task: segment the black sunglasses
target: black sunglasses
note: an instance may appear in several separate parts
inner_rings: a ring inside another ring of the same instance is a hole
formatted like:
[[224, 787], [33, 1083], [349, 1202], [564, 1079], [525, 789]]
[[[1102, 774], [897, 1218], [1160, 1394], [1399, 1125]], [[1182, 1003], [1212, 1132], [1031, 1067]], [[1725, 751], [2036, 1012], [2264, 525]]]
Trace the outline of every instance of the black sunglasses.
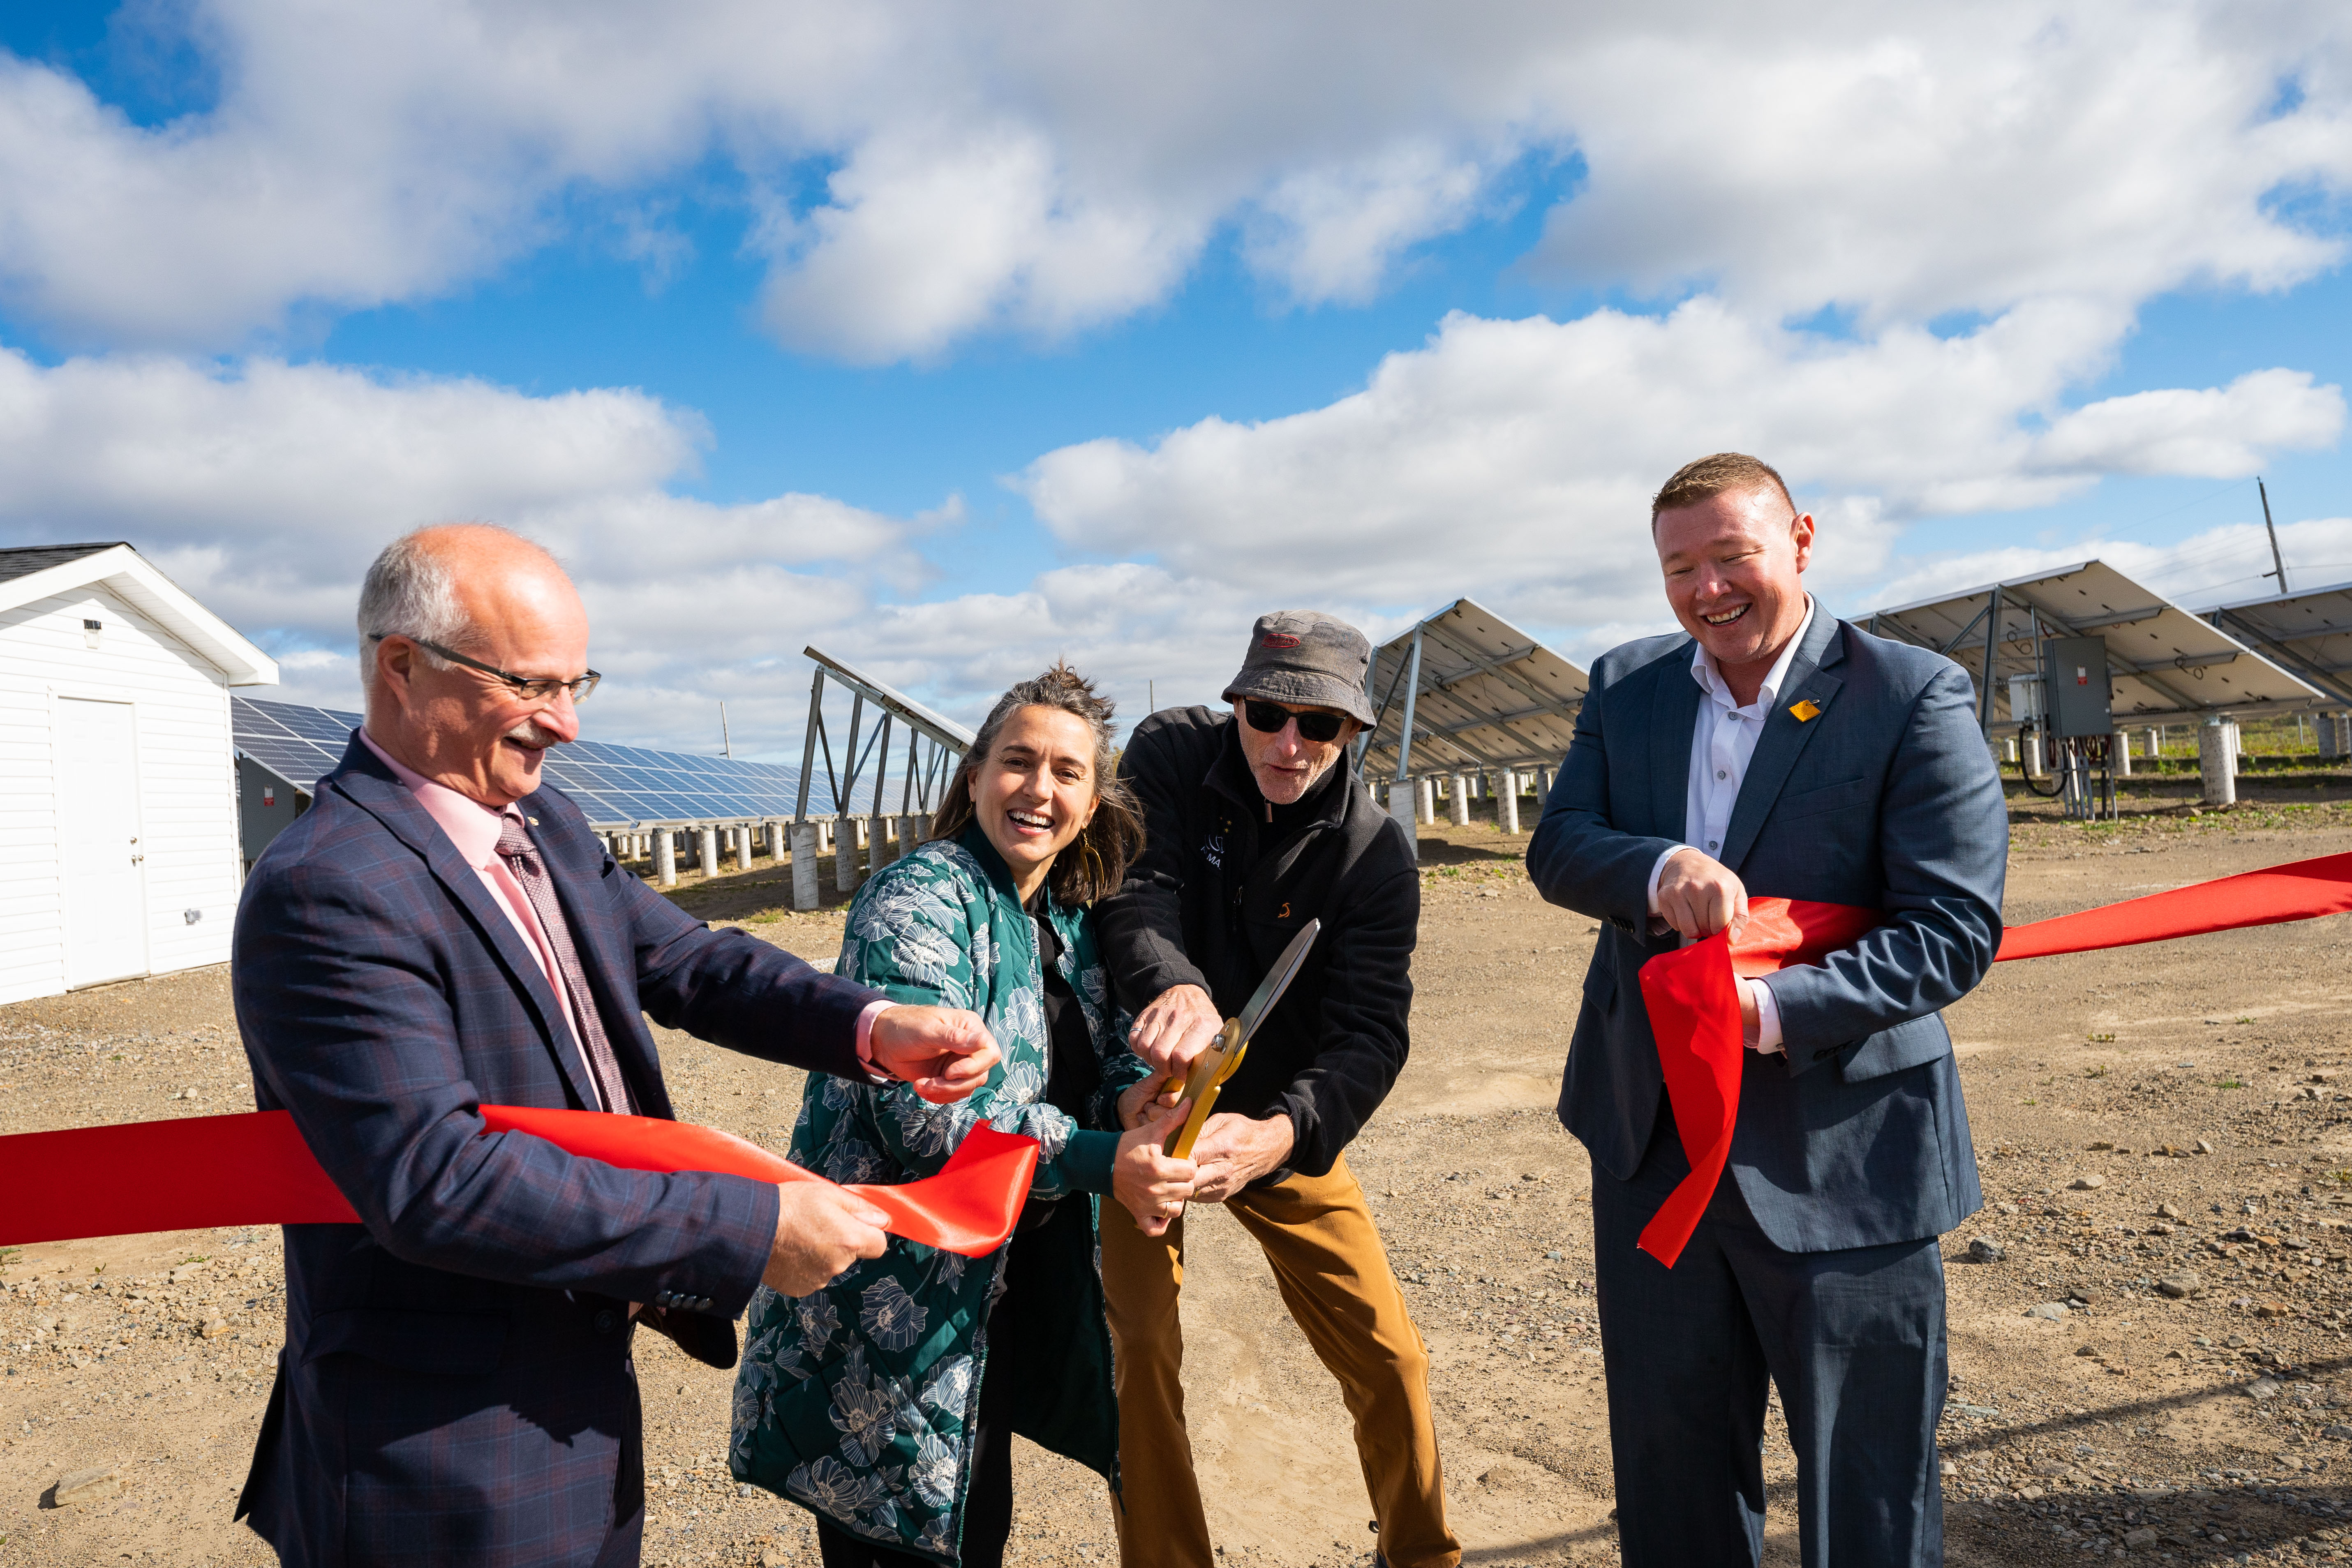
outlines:
[[405, 636], [412, 642], [448, 660], [491, 676], [509, 686], [523, 700], [535, 702], [551, 700], [559, 690], [569, 690], [575, 704], [585, 700], [601, 680], [601, 674], [592, 669], [574, 679], [520, 677], [502, 670], [431, 641], [405, 634], [371, 634], [371, 640], [379, 642], [393, 635]]
[[1268, 733], [1279, 733], [1293, 719], [1297, 721], [1301, 738], [1311, 742], [1326, 743], [1337, 739], [1348, 720], [1347, 716], [1328, 711], [1295, 712], [1276, 702], [1245, 698], [1242, 705], [1244, 716], [1253, 729]]

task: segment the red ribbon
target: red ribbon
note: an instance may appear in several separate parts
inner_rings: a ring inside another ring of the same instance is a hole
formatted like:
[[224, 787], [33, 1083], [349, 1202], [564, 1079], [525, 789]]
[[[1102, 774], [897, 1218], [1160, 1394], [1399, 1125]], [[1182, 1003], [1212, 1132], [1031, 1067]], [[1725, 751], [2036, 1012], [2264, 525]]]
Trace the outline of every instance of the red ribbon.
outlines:
[[[1671, 1107], [1691, 1169], [1641, 1234], [1637, 1245], [1669, 1268], [1674, 1267], [1719, 1184], [1732, 1142], [1745, 1056], [1738, 980], [1819, 961], [1883, 922], [1880, 911], [1832, 904], [1755, 897], [1737, 943], [1726, 932], [1645, 962], [1639, 977]], [[2104, 949], [2352, 912], [2352, 853], [2281, 865], [2006, 930], [1996, 962]]]
[[[286, 1111], [273, 1111], [110, 1125], [0, 1137], [0, 1246], [225, 1226], [357, 1223], [359, 1216], [318, 1163]], [[849, 1190], [890, 1215], [885, 1229], [909, 1240], [970, 1257], [988, 1255], [1011, 1237], [1034, 1174], [1038, 1151], [1034, 1139], [1000, 1132], [984, 1122], [973, 1128], [936, 1176], [898, 1185], [851, 1184]], [[486, 1133], [516, 1132], [541, 1137], [579, 1156], [635, 1171], [730, 1173], [757, 1181], [832, 1183], [744, 1140], [713, 1129], [654, 1118], [487, 1104], [480, 1108]]]

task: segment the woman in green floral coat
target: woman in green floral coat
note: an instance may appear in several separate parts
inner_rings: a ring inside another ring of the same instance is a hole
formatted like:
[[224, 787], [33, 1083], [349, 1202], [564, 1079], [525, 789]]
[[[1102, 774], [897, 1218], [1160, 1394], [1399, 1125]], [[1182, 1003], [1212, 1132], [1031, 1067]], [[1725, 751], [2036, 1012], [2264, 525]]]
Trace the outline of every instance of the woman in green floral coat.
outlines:
[[731, 1471], [814, 1510], [826, 1568], [895, 1568], [934, 1563], [997, 1568], [1012, 1522], [1010, 1439], [1013, 1431], [1096, 1469], [1115, 1486], [1118, 1422], [1095, 1241], [1096, 1201], [1111, 1194], [1157, 1234], [1190, 1195], [1193, 1166], [1159, 1152], [1174, 1124], [1128, 1039], [1098, 957], [1089, 904], [1115, 889], [1141, 842], [1140, 818], [1110, 775], [1111, 703], [1060, 665], [1000, 699], [948, 790], [930, 840], [874, 878], [853, 901], [838, 972], [899, 1000], [968, 1008], [983, 1016], [1003, 1055], [987, 1087], [956, 1105], [932, 1105], [900, 1087], [811, 1075], [792, 1143], [792, 1159], [839, 1183], [897, 1183], [933, 1174], [979, 1121], [1038, 1140], [1039, 1163], [1016, 1236], [990, 1258], [971, 1260], [901, 1239], [803, 1298], [756, 1293], [734, 1405]]

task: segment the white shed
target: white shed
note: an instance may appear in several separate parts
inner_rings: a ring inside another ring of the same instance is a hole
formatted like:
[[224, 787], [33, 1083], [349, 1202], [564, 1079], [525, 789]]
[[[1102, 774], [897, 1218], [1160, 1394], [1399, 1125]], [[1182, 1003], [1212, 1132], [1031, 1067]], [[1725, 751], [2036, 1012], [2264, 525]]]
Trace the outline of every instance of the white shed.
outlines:
[[125, 542], [0, 549], [0, 1003], [226, 961], [242, 877], [228, 688], [278, 682], [275, 661], [172, 583]]

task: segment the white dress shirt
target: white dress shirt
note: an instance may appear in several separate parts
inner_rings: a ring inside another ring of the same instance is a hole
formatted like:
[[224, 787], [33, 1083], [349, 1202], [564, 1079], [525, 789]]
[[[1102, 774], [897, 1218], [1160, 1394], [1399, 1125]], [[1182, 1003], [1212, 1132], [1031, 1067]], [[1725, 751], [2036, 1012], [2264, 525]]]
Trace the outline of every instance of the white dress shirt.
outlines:
[[[1817, 610], [1809, 595], [1805, 617], [1766, 676], [1752, 703], [1738, 706], [1705, 645], [1695, 644], [1690, 673], [1703, 693], [1695, 720], [1686, 790], [1684, 845], [1663, 854], [1653, 867], [1647, 895], [1654, 931], [1660, 930], [1658, 889], [1666, 862], [1685, 846], [1718, 858], [1729, 820], [1765, 721], [1769, 719]], [[1782, 1047], [1782, 1032], [1776, 1001], [1769, 986], [1758, 978], [1740, 981], [1754, 999], [1758, 1015], [1758, 1033], [1748, 1043], [1761, 1052], [1779, 1052]]]

